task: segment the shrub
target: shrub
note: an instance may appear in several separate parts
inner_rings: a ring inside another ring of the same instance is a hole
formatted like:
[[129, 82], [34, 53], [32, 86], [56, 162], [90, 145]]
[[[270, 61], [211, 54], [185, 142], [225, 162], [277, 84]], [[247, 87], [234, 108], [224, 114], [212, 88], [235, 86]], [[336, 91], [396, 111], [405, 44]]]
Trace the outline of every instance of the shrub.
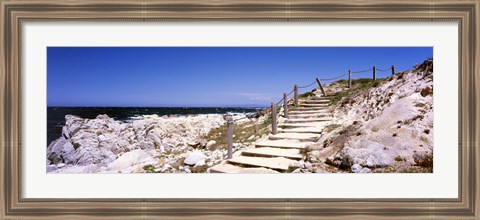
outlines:
[[325, 126], [326, 127], [322, 130], [325, 132], [327, 132], [327, 133], [332, 131], [341, 126], [340, 124], [332, 124]]
[[301, 95], [300, 93], [299, 98], [306, 98], [310, 97], [315, 96], [315, 94], [311, 92], [307, 92], [302, 94]]

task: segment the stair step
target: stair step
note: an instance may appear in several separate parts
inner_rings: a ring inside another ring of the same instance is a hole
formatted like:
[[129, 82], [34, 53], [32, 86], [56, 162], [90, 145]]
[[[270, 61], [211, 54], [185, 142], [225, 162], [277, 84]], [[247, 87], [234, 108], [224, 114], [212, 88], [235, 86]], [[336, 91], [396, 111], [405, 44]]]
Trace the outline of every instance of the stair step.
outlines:
[[300, 123], [283, 123], [278, 125], [278, 127], [320, 127], [322, 128], [332, 123], [329, 121], [324, 121], [322, 122], [318, 122]]
[[286, 158], [299, 160], [303, 158], [303, 155], [300, 154], [298, 149], [284, 149], [278, 148], [264, 147], [262, 148], [258, 148], [248, 149], [242, 152], [242, 155], [247, 156], [258, 156], [279, 157], [284, 157]]
[[294, 119], [307, 118], [313, 118], [328, 117], [332, 117], [332, 114], [328, 114], [326, 113], [322, 114], [317, 113], [315, 114], [290, 114], [289, 113], [288, 118]]
[[323, 130], [319, 127], [297, 127], [297, 128], [279, 129], [278, 132], [281, 133], [312, 133], [321, 134]]
[[287, 159], [288, 158], [278, 157], [270, 158], [256, 157], [241, 156], [226, 160], [230, 163], [236, 164], [240, 164], [248, 166], [263, 167], [277, 170], [281, 170], [286, 171], [289, 167], [295, 160]]
[[280, 173], [277, 171], [261, 167], [259, 168], [247, 168], [231, 165], [233, 164], [219, 164], [209, 169], [209, 173], [231, 173], [235, 174], [242, 173], [259, 173], [263, 174], [268, 173]]
[[290, 118], [285, 121], [285, 123], [298, 123], [315, 122], [330, 121], [333, 119], [330, 117], [322, 117], [320, 118], [304, 118], [290, 119]]
[[305, 100], [299, 100], [300, 103], [311, 104], [326, 104], [330, 103], [330, 100], [326, 99], [319, 99], [321, 100], [314, 99], [308, 100], [309, 99]]
[[313, 104], [303, 103], [299, 103], [299, 106], [302, 107], [327, 107], [330, 105], [328, 104]]
[[326, 107], [292, 107], [288, 109], [291, 111], [295, 111], [293, 112], [300, 111], [328, 111], [330, 110]]
[[311, 111], [305, 110], [297, 110], [291, 109], [293, 110], [289, 110], [288, 113], [289, 115], [304, 114], [331, 114], [330, 110], [326, 109], [318, 110], [309, 110]]
[[316, 143], [310, 142], [301, 142], [293, 140], [267, 140], [255, 144], [256, 149], [257, 148], [268, 147], [276, 148], [293, 149], [302, 149], [310, 145], [314, 144]]
[[330, 100], [336, 96], [313, 96], [312, 99], [319, 100]]
[[312, 141], [314, 142], [318, 140], [321, 136], [320, 134], [310, 133], [277, 133], [277, 134], [270, 136], [269, 139], [272, 140], [287, 139], [303, 141]]

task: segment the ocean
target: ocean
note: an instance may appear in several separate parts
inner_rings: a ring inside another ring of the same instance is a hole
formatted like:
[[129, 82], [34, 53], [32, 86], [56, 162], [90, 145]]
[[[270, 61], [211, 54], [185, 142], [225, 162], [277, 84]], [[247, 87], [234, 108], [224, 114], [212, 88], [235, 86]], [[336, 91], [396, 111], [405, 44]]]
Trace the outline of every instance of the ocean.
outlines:
[[258, 107], [241, 108], [231, 107], [47, 107], [47, 145], [61, 136], [62, 127], [65, 125], [65, 115], [69, 114], [78, 116], [84, 118], [93, 119], [101, 114], [105, 114], [114, 119], [126, 122], [139, 119], [143, 115], [151, 115], [156, 114], [160, 116], [169, 115], [186, 115], [209, 114], [247, 113], [255, 113], [264, 108]]

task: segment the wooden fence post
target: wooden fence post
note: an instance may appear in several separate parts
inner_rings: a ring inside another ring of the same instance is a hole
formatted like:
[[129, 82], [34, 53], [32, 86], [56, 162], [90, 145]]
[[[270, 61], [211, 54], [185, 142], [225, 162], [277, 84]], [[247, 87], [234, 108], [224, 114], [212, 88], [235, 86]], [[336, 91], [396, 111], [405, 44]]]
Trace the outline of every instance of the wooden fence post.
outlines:
[[348, 73], [349, 76], [348, 81], [348, 88], [351, 88], [352, 84], [351, 74], [351, 70], [349, 70]]
[[376, 66], [373, 66], [373, 79], [375, 82], [376, 78]]
[[257, 123], [255, 123], [255, 133], [258, 134], [259, 132], [259, 124]]
[[277, 121], [276, 108], [276, 104], [272, 102], [271, 104], [272, 120], [272, 134], [277, 134]]
[[298, 106], [298, 87], [295, 83], [294, 88], [294, 105], [297, 106]]
[[392, 76], [395, 75], [395, 66], [393, 64], [391, 68], [392, 68]]
[[326, 96], [326, 94], [322, 85], [319, 79], [320, 78], [316, 78], [316, 80], [323, 95], [324, 96]]
[[234, 122], [232, 116], [227, 116], [227, 159], [231, 159], [232, 157], [233, 137], [234, 131]]
[[287, 118], [288, 118], [288, 105], [287, 100], [288, 102], [287, 98], [287, 94], [285, 92], [283, 97], [284, 103], [284, 117]]

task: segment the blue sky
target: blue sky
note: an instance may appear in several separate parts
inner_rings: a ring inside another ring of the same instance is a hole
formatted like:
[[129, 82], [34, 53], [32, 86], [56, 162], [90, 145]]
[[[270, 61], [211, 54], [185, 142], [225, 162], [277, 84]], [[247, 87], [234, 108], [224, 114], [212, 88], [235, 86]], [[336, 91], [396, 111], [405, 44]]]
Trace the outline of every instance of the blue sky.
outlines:
[[[266, 106], [271, 102], [280, 100], [284, 92], [290, 92], [295, 83], [301, 86], [313, 82], [316, 77], [329, 78], [347, 73], [349, 69], [356, 71], [372, 68], [375, 64], [380, 70], [395, 65], [399, 71], [406, 70], [428, 58], [433, 56], [433, 47], [47, 47], [47, 106], [133, 106], [156, 107], [218, 107], [241, 106]], [[371, 72], [360, 74], [355, 74], [353, 78], [364, 77], [371, 77]], [[391, 72], [377, 73], [378, 78], [387, 76]], [[300, 93], [307, 92], [315, 87], [301, 89]]]

